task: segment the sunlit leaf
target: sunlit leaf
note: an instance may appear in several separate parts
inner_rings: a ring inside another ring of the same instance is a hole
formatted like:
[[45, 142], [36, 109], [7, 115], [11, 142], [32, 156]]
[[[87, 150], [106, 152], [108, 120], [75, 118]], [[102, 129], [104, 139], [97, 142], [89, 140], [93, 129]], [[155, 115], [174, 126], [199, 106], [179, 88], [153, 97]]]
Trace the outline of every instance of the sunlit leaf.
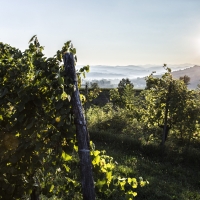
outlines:
[[67, 155], [63, 150], [62, 155], [62, 157], [64, 161], [67, 161], [72, 160], [72, 155], [71, 157], [68, 153]]
[[49, 192], [52, 192], [54, 188], [54, 185], [51, 185]]

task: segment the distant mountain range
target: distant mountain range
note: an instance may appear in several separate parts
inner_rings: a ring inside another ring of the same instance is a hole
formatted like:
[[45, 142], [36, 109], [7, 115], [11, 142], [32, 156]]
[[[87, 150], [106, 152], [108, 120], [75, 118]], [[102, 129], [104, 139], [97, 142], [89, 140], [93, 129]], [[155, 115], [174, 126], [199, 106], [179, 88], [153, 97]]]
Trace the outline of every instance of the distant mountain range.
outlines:
[[[140, 89], [144, 88], [146, 84], [145, 77], [151, 74], [151, 72], [156, 71], [156, 75], [161, 75], [165, 73], [165, 69], [161, 66], [155, 65], [143, 65], [137, 66], [133, 65], [125, 66], [102, 66], [99, 65], [95, 66], [90, 66], [90, 72], [86, 75], [86, 79], [83, 80], [83, 84], [86, 82], [97, 82], [101, 88], [116, 88], [119, 82], [122, 78], [129, 78], [134, 85], [135, 88], [140, 88]], [[167, 65], [168, 67], [172, 69], [172, 74], [175, 79], [179, 79], [179, 77], [186, 75], [190, 77], [190, 83], [188, 87], [191, 89], [195, 89], [200, 82], [200, 66], [189, 64], [183, 64], [181, 65]], [[77, 68], [81, 67], [82, 66], [78, 66]]]

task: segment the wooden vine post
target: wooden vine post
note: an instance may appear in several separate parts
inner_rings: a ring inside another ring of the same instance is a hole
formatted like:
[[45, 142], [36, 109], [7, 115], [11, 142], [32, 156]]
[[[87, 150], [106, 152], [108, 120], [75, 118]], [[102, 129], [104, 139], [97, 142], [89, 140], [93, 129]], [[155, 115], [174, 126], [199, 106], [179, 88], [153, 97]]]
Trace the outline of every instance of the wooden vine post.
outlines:
[[86, 200], [95, 200], [94, 181], [93, 179], [92, 166], [90, 154], [89, 136], [83, 112], [78, 88], [78, 84], [76, 72], [74, 62], [74, 57], [72, 53], [65, 53], [63, 57], [65, 70], [67, 76], [71, 78], [74, 86], [74, 91], [72, 95], [72, 108], [74, 116], [74, 120], [76, 128], [76, 136], [78, 144], [78, 149], [80, 161], [81, 180], [82, 186], [83, 199]]

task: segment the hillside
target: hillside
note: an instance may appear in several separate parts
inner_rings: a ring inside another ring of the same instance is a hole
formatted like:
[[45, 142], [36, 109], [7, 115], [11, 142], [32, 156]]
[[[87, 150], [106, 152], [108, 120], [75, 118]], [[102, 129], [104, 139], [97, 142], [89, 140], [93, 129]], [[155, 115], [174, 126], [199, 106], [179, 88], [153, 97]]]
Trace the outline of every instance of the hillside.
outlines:
[[[119, 82], [122, 78], [129, 78], [134, 85], [135, 90], [136, 89], [144, 89], [146, 85], [146, 82], [145, 77], [149, 75], [152, 71], [156, 71], [156, 77], [161, 77], [162, 74], [166, 72], [162, 66], [155, 66], [151, 65], [145, 66], [135, 66], [131, 65], [133, 66], [114, 66], [116, 67], [110, 66], [91, 66], [90, 71], [87, 75], [86, 79], [82, 81], [83, 86], [88, 82], [93, 82], [98, 83], [98, 85], [102, 88], [116, 88]], [[179, 79], [179, 77], [186, 75], [190, 77], [191, 78], [190, 83], [188, 87], [190, 89], [196, 89], [198, 84], [200, 83], [200, 66], [194, 65], [196, 66], [188, 65], [190, 64], [187, 64], [183, 65], [169, 65], [168, 67], [172, 70], [172, 74], [175, 79]]]
[[177, 71], [173, 71], [172, 74], [172, 75], [175, 79], [179, 79], [179, 77], [186, 75], [190, 77], [190, 85], [189, 83], [188, 88], [193, 89], [195, 89], [200, 82], [200, 66], [195, 65], [195, 66], [181, 70]]

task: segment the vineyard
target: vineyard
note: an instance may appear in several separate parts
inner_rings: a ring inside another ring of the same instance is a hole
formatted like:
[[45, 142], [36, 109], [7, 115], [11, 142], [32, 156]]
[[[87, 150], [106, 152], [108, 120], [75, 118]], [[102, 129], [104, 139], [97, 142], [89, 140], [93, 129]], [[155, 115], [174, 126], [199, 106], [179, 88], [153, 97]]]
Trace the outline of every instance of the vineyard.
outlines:
[[[84, 196], [90, 190], [94, 190], [95, 195], [89, 199], [146, 199], [153, 200], [160, 199], [164, 200], [177, 199], [200, 199], [200, 182], [199, 178], [200, 154], [200, 87], [195, 90], [189, 90], [183, 79], [177, 80], [172, 78], [170, 69], [164, 64], [166, 72], [161, 78], [154, 77], [153, 73], [146, 77], [146, 88], [136, 95], [134, 91], [134, 85], [127, 79], [122, 79], [117, 88], [109, 91], [110, 98], [106, 104], [99, 106], [92, 103], [101, 93], [101, 89], [96, 84], [92, 85], [88, 92], [82, 91], [79, 98], [82, 102], [82, 109], [84, 113], [91, 141], [87, 143], [93, 172], [91, 176], [94, 186], [85, 191], [82, 172], [86, 161], [81, 160], [81, 155], [80, 142], [77, 137], [77, 121], [74, 110], [73, 97], [74, 91], [78, 91], [75, 87], [71, 75], [64, 65], [63, 59], [66, 54], [72, 55], [73, 65], [77, 62], [76, 50], [70, 41], [66, 42], [61, 50], [57, 51], [54, 57], [47, 58], [43, 53], [43, 48], [35, 35], [29, 42], [29, 47], [23, 52], [7, 44], [0, 43], [0, 171], [0, 199], [12, 200], [47, 200], [88, 199]], [[81, 87], [81, 79], [85, 77], [89, 71], [89, 66], [85, 66], [76, 72], [77, 76], [77, 85]]]

